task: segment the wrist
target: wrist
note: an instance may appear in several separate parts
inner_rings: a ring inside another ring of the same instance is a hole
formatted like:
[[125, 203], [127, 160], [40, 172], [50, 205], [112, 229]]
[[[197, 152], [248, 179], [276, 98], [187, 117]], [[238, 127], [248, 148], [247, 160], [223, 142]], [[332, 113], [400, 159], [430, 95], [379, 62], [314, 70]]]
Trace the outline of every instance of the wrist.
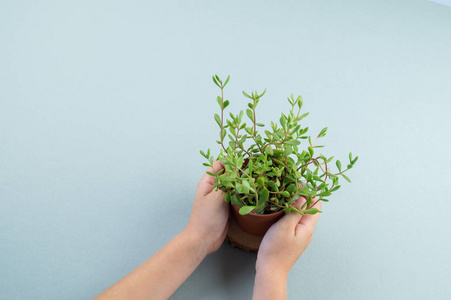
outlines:
[[265, 263], [267, 264], [261, 264], [261, 265], [257, 263], [256, 268], [256, 276], [258, 276], [264, 279], [273, 277], [279, 279], [283, 280], [287, 280], [290, 269], [285, 267], [281, 264], [271, 264]]
[[191, 246], [194, 250], [196, 252], [199, 254], [199, 258], [202, 260], [207, 256], [208, 252], [208, 246], [205, 238], [203, 234], [200, 232], [188, 226], [179, 234], [187, 241], [187, 242], [191, 244]]
[[253, 299], [272, 299], [270, 300], [279, 299], [286, 299], [287, 282], [288, 274], [279, 270], [270, 271], [270, 269], [261, 269], [256, 272], [254, 287]]

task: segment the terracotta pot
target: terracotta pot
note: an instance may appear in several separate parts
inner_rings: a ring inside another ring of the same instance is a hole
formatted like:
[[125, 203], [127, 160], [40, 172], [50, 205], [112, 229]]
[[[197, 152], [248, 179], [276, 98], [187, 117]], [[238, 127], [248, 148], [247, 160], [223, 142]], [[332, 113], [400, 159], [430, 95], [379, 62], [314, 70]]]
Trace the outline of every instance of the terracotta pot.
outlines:
[[239, 207], [235, 205], [232, 205], [232, 210], [233, 216], [236, 222], [241, 229], [249, 234], [263, 236], [271, 226], [273, 224], [279, 220], [284, 214], [284, 210], [279, 211], [275, 213], [271, 214], [259, 215], [261, 214], [250, 213], [246, 215], [239, 215]]

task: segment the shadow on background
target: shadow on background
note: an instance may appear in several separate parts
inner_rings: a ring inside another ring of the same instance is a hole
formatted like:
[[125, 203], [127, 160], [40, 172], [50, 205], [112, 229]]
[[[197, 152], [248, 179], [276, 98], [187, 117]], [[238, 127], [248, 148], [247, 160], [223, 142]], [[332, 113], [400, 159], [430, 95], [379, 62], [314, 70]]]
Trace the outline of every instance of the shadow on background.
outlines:
[[248, 284], [254, 281], [249, 279], [255, 277], [255, 270], [256, 254], [248, 253], [233, 247], [225, 241], [217, 252], [206, 257], [206, 258], [191, 276], [174, 294], [170, 299], [250, 299], [252, 296], [253, 287]]

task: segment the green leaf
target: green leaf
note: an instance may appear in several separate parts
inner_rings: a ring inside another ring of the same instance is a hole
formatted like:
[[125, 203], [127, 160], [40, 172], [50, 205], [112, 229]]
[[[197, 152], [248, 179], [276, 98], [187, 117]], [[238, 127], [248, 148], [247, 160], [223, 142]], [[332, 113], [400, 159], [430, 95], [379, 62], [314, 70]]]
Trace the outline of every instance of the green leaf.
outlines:
[[253, 188], [250, 185], [249, 181], [245, 180], [243, 180], [242, 183], [242, 189], [243, 193], [248, 194], [250, 190], [254, 191], [255, 192]]
[[293, 206], [289, 207], [292, 208], [290, 209], [302, 215], [304, 215], [304, 212], [299, 210], [295, 207]]
[[285, 116], [283, 114], [280, 119], [280, 123], [282, 127], [286, 130], [287, 120]]
[[263, 187], [264, 185], [264, 181], [263, 177], [258, 177], [257, 179], [257, 183], [261, 186]]
[[235, 189], [237, 193], [243, 193], [243, 189], [242, 184], [241, 184], [237, 182], [236, 185]]
[[226, 100], [224, 103], [223, 108], [224, 109], [228, 106], [230, 102], [228, 101], [230, 100]]
[[296, 146], [301, 144], [300, 141], [296, 140], [288, 140], [290, 141], [286, 141], [285, 144]]
[[245, 91], [242, 91], [243, 95], [248, 98], [252, 99], [252, 97], [248, 95]]
[[309, 114], [310, 113], [305, 113], [303, 114], [296, 119], [298, 121], [299, 121], [308, 116]]
[[252, 122], [254, 122], [253, 111], [249, 109], [246, 109], [246, 113], [249, 118], [250, 118]]
[[221, 125], [221, 120], [219, 115], [217, 114], [214, 115], [215, 120], [220, 127]]
[[233, 194], [231, 197], [231, 203], [240, 207], [243, 205], [243, 204], [236, 195], [237, 194]]
[[217, 102], [222, 110], [223, 107], [222, 98], [219, 96], [217, 96]]
[[303, 212], [307, 214], [311, 214], [312, 215], [317, 213], [320, 212], [317, 208], [311, 208], [309, 209], [303, 210]]
[[338, 159], [336, 162], [337, 169], [338, 167], [339, 172], [341, 172], [341, 163]]
[[230, 78], [230, 76], [229, 74], [223, 86], [225, 87], [228, 82]]
[[284, 191], [280, 193], [282, 194], [281, 195], [285, 197], [290, 197], [290, 193], [288, 191]]
[[212, 76], [212, 78], [215, 84], [219, 87], [221, 87], [215, 78], [215, 76]]
[[203, 156], [207, 158], [206, 154], [201, 150], [200, 149], [200, 154]]
[[297, 100], [295, 101], [298, 101], [298, 105], [299, 109], [301, 109], [303, 104], [303, 100], [301, 96], [298, 96]]
[[256, 123], [256, 125], [260, 127], [264, 127], [265, 125], [262, 123]]
[[326, 130], [327, 132], [328, 127], [326, 127], [322, 129], [318, 136], [319, 137], [324, 137], [326, 134]]
[[308, 150], [311, 157], [313, 157], [314, 151], [312, 147], [308, 147]]
[[340, 185], [338, 185], [334, 187], [329, 191], [332, 192], [333, 192], [339, 189], [340, 187]]
[[327, 191], [320, 193], [316, 196], [321, 197], [330, 196], [331, 194], [331, 192], [330, 191]]
[[240, 208], [239, 213], [242, 215], [246, 215], [256, 208], [256, 206], [244, 206]]
[[206, 173], [211, 176], [215, 176], [215, 174], [211, 172], [207, 171]]
[[263, 203], [267, 201], [269, 198], [269, 190], [265, 188], [266, 189], [261, 190], [259, 194], [258, 202], [258, 206], [259, 206]]
[[230, 192], [226, 192], [225, 199], [225, 203], [230, 203], [231, 199]]
[[351, 181], [346, 175], [342, 174], [340, 175], [344, 177], [343, 178], [349, 182], [351, 182]]
[[291, 195], [296, 189], [296, 188], [295, 184], [291, 184], [287, 187], [286, 191], [288, 191]]
[[349, 153], [349, 159], [351, 163], [352, 161], [352, 152]]

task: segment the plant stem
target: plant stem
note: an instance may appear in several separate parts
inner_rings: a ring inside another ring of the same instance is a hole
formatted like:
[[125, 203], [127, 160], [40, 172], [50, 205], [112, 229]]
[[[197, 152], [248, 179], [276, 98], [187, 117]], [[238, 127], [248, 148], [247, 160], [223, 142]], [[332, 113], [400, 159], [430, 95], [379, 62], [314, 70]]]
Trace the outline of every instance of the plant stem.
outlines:
[[238, 169], [244, 174], [251, 179], [250, 181], [254, 189], [255, 193], [256, 205], [258, 202], [258, 195], [257, 190], [254, 183], [253, 178], [249, 175], [243, 170], [236, 165], [229, 159], [225, 156], [223, 157], [228, 160], [230, 163]]
[[224, 87], [221, 87], [221, 126], [220, 133], [221, 141], [221, 145], [225, 152], [226, 151], [227, 151], [223, 144], [224, 137], [223, 136], [223, 118], [224, 104], [224, 100], [223, 91]]

